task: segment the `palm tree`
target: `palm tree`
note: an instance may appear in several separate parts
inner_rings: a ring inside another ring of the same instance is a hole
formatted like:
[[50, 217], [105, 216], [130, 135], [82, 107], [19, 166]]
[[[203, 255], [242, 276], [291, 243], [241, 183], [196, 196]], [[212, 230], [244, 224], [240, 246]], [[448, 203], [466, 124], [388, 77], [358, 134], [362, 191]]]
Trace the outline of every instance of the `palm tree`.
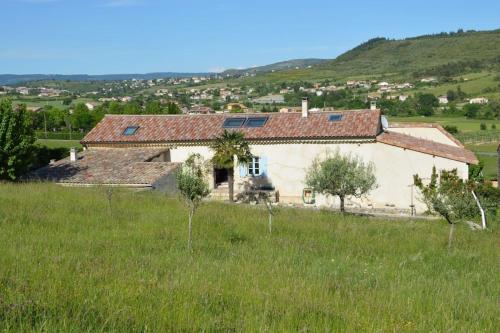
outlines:
[[213, 164], [216, 168], [225, 169], [227, 170], [228, 174], [229, 200], [232, 202], [234, 198], [234, 157], [236, 156], [239, 164], [251, 162], [252, 157], [248, 143], [245, 139], [243, 132], [225, 130], [220, 136], [216, 137], [214, 142], [211, 146], [211, 148], [215, 153], [212, 159]]

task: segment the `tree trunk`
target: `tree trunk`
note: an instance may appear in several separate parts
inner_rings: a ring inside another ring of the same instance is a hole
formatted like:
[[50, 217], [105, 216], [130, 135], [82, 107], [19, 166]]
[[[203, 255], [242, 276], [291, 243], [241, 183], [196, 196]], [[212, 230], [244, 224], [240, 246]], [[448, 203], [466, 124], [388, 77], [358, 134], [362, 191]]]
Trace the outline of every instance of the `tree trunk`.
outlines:
[[194, 208], [191, 207], [189, 213], [189, 223], [188, 240], [188, 250], [191, 251], [192, 251], [192, 220], [194, 213]]
[[345, 211], [345, 205], [344, 207], [345, 197], [343, 196], [339, 196], [340, 200], [340, 210], [343, 214]]
[[455, 223], [450, 223], [450, 228], [448, 242], [448, 249], [450, 249], [452, 244], [453, 235], [455, 226]]
[[272, 215], [270, 211], [269, 212], [269, 233], [272, 234]]
[[228, 185], [229, 201], [232, 202], [234, 201], [234, 167], [229, 169], [228, 170]]

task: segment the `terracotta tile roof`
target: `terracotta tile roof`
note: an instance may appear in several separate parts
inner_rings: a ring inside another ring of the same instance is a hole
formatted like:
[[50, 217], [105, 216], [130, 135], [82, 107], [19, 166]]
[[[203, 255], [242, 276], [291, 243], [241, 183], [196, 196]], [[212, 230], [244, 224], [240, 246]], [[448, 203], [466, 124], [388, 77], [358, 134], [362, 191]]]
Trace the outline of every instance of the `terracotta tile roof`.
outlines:
[[[316, 139], [339, 138], [375, 138], [380, 131], [380, 111], [363, 110], [355, 111], [329, 112], [311, 112], [307, 118], [303, 118], [300, 113], [235, 114], [185, 115], [106, 115], [85, 137], [82, 141], [83, 144], [101, 143], [138, 143], [183, 142], [209, 141], [224, 131], [223, 126], [225, 119], [232, 117], [270, 117], [264, 127], [250, 128], [241, 127], [237, 129], [245, 133], [245, 137], [249, 140], [270, 139]], [[134, 135], [127, 136], [123, 135], [123, 131], [130, 126], [140, 126]], [[342, 119], [338, 121], [329, 121], [330, 114], [342, 114]]]
[[436, 128], [445, 135], [452, 141], [460, 147], [464, 148], [465, 146], [457, 139], [451, 134], [443, 128], [440, 124], [434, 123], [390, 123], [389, 128]]
[[31, 179], [47, 180], [62, 183], [88, 184], [99, 185], [97, 184], [131, 185], [151, 186], [159, 178], [168, 174], [178, 167], [178, 163], [156, 162], [146, 162], [165, 151], [165, 149], [157, 148], [129, 148], [125, 149], [115, 148], [97, 148], [93, 149], [89, 149], [78, 154], [78, 161], [71, 162], [69, 157], [58, 161], [51, 165], [38, 169], [27, 177]]
[[471, 164], [477, 164], [478, 161], [474, 153], [464, 148], [457, 147], [419, 138], [404, 134], [387, 131], [377, 136], [377, 141], [382, 143], [399, 147], [424, 153]]

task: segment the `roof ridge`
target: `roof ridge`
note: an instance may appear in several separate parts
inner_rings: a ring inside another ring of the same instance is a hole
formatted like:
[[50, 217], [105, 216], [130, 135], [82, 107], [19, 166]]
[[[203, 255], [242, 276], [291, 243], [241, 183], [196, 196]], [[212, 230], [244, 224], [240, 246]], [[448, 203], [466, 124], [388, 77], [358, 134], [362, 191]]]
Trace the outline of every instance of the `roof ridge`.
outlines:
[[[267, 112], [245, 113], [237, 113], [223, 112], [219, 113], [215, 113], [201, 114], [105, 114], [104, 117], [168, 117], [188, 117], [215, 116], [219, 116], [223, 115], [230, 116], [239, 116], [272, 115], [296, 115], [301, 113], [299, 112]], [[337, 113], [365, 112], [380, 112], [380, 110], [362, 109], [350, 109], [346, 110], [319, 111], [309, 112], [310, 115], [324, 114]]]

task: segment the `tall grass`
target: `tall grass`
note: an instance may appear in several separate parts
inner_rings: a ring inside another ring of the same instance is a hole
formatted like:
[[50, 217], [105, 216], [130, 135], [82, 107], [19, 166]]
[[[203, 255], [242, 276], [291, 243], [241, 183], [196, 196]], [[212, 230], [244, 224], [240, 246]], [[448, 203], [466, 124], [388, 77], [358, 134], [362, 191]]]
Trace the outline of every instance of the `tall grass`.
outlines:
[[349, 331], [405, 332], [409, 331], [490, 332], [499, 331], [500, 259], [499, 231], [494, 223], [492, 231], [475, 232], [459, 227], [452, 251], [446, 249], [448, 226], [442, 221], [402, 221], [338, 215], [330, 212], [282, 208], [275, 216], [273, 234], [267, 233], [267, 211], [261, 207], [208, 203], [201, 207], [194, 219], [194, 254], [187, 251], [187, 210], [174, 198], [167, 198], [159, 193], [114, 192], [110, 212], [105, 189], [63, 188], [45, 184], [13, 185], [3, 183], [0, 187], [0, 331], [143, 332], [179, 331]]

